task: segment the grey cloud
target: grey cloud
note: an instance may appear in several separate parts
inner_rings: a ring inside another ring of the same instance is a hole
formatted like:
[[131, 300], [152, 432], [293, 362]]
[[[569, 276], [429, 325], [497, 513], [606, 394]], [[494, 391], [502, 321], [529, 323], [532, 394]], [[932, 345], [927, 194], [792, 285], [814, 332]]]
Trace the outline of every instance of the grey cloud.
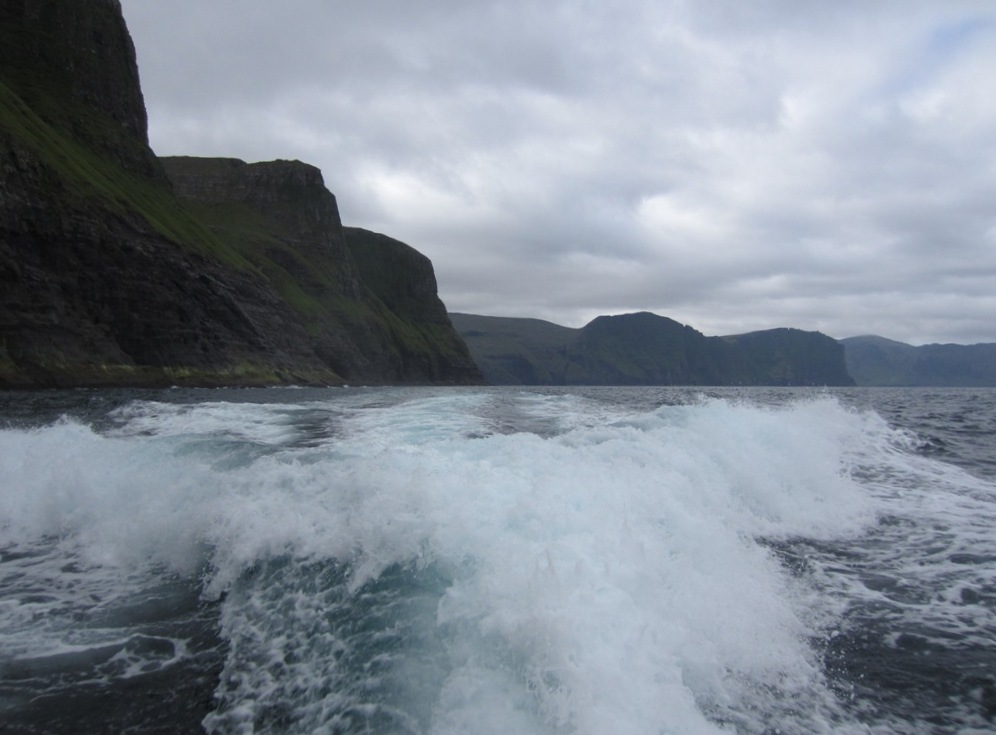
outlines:
[[911, 341], [996, 341], [991, 293], [996, 293], [996, 126], [996, 97], [982, 93], [996, 60], [996, 15], [987, 0], [802, 3], [786, 0], [741, 4], [715, 0], [632, 0], [611, 6], [590, 2], [418, 2], [294, 0], [279, 4], [241, 0], [123, 0], [138, 51], [153, 145], [159, 153], [299, 158], [320, 166], [347, 222], [385, 231], [432, 257], [444, 301], [453, 310], [547, 318], [575, 326], [600, 313], [652, 309], [712, 334], [788, 325], [844, 336], [869, 331]]

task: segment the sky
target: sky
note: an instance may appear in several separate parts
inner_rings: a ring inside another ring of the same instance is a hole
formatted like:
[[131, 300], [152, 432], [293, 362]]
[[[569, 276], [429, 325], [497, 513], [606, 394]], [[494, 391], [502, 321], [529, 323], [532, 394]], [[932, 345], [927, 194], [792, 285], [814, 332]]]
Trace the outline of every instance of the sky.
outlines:
[[543, 319], [578, 328], [597, 315], [652, 311], [716, 336], [785, 326], [820, 331], [837, 338], [873, 333], [912, 344], [996, 342], [996, 4], [990, 0], [758, 0], [281, 0], [121, 0], [135, 42], [153, 149], [160, 155], [226, 156], [251, 161], [298, 159], [320, 167], [346, 225], [368, 228], [406, 242], [432, 259], [441, 297], [450, 311]]

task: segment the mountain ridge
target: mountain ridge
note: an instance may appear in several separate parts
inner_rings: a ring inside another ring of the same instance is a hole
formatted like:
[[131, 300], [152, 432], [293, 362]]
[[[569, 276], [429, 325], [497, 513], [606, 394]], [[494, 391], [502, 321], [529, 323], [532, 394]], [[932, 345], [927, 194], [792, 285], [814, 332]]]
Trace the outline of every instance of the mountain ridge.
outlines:
[[854, 385], [844, 366], [843, 348], [833, 339], [823, 334], [785, 328], [728, 337], [709, 337], [670, 318], [645, 312], [597, 317], [579, 329], [564, 327], [543, 320], [491, 317], [454, 312], [449, 317], [467, 345], [487, 381], [496, 384], [567, 385]]
[[915, 346], [876, 335], [863, 335], [839, 340], [844, 346], [849, 371], [860, 385], [879, 387], [996, 387], [996, 343], [978, 343], [969, 345], [937, 343]]
[[[695, 375], [674, 375], [673, 366], [682, 359], [684, 347], [675, 341], [658, 357], [660, 372], [634, 376], [632, 340], [616, 335], [617, 355], [608, 360], [613, 381], [622, 384], [798, 385], [802, 384], [853, 385], [860, 387], [996, 387], [996, 343], [912, 345], [877, 335], [863, 335], [836, 340], [820, 333], [785, 327], [709, 338], [672, 319], [642, 312], [632, 314], [596, 317], [581, 328], [566, 327], [536, 318], [499, 317], [453, 312], [451, 318], [490, 382], [497, 384], [547, 385], [606, 384], [607, 375], [586, 375], [584, 366], [605, 358], [579, 356], [584, 350], [580, 335], [594, 325], [608, 325], [617, 320], [647, 319], [647, 314], [673, 330], [689, 330], [708, 342], [718, 340], [747, 349], [738, 356], [700, 345], [696, 348], [725, 360], [722, 370], [709, 363]], [[827, 339], [837, 342], [843, 349], [843, 370], [839, 363], [840, 355], [827, 349]], [[666, 374], [667, 364], [672, 366], [672, 374]], [[831, 380], [826, 379], [829, 364]]]

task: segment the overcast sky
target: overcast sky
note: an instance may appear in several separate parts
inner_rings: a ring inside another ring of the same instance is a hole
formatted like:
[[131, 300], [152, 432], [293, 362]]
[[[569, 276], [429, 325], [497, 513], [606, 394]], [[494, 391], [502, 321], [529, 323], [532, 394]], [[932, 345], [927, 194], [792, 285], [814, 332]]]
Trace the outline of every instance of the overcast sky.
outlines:
[[320, 167], [346, 224], [374, 229], [406, 242], [432, 258], [443, 301], [451, 311], [540, 318], [579, 327], [595, 316], [647, 310], [676, 319], [712, 336], [790, 325], [841, 337], [873, 333], [908, 342], [996, 342], [996, 7], [992, 0], [622, 0], [613, 3], [576, 0], [121, 0], [136, 47], [154, 150], [161, 155], [231, 156], [246, 160], [299, 159]]

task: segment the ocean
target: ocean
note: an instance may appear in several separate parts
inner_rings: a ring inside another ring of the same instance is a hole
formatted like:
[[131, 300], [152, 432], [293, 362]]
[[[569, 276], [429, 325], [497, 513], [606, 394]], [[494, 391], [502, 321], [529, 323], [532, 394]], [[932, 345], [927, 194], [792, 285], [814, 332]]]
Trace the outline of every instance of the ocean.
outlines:
[[0, 393], [0, 733], [392, 733], [497, 735], [932, 734], [996, 733], [996, 389], [368, 388], [50, 392]]

